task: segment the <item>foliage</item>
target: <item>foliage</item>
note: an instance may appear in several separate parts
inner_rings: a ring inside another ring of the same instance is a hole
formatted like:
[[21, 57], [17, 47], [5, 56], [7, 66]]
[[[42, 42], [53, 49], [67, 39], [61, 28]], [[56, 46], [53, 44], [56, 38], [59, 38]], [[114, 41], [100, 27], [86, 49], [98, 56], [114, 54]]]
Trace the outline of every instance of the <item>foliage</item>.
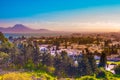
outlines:
[[100, 59], [99, 66], [100, 67], [105, 67], [107, 62], [107, 58], [106, 53], [102, 52]]
[[56, 54], [55, 58], [54, 62], [55, 60], [54, 64], [55, 70], [55, 75], [57, 75], [59, 77], [66, 77], [67, 75], [67, 69], [70, 64], [71, 64], [70, 61], [71, 61], [67, 55], [67, 53], [66, 52], [62, 52], [60, 56], [60, 54]]
[[79, 64], [78, 69], [78, 75], [80, 76], [87, 75], [91, 75], [92, 73], [91, 67], [89, 63], [87, 55], [84, 54], [82, 58], [82, 60], [78, 61], [78, 66]]
[[5, 68], [5, 64], [6, 66], [10, 57], [7, 53], [4, 52], [0, 52], [0, 68], [3, 64]]
[[3, 43], [8, 41], [7, 38], [6, 39], [1, 31], [0, 34], [0, 41]]
[[96, 73], [98, 68], [97, 67], [95, 58], [94, 60], [94, 55], [93, 54], [89, 52], [87, 55], [89, 64], [91, 68], [92, 74]]
[[97, 73], [96, 76], [98, 78], [106, 78], [107, 75], [106, 74], [104, 69], [102, 68], [100, 68]]
[[53, 66], [54, 62], [53, 59], [54, 59], [52, 55], [49, 53], [44, 53], [42, 57], [42, 64], [48, 66]]
[[52, 74], [55, 72], [55, 68], [53, 67], [47, 67], [46, 71], [47, 69], [47, 73], [48, 72]]
[[34, 64], [32, 60], [30, 60], [25, 64], [24, 68], [29, 70], [31, 70], [29, 71], [34, 70], [35, 66], [34, 68]]
[[96, 78], [92, 76], [84, 76], [80, 78], [75, 79], [78, 80], [96, 80]]
[[96, 75], [96, 78], [101, 79], [113, 80], [113, 79], [117, 80], [117, 78], [113, 76], [115, 76], [115, 74], [110, 73], [112, 72], [107, 71], [103, 68], [99, 68], [99, 69]]
[[119, 75], [120, 75], [120, 65], [117, 65], [114, 69], [115, 73]]

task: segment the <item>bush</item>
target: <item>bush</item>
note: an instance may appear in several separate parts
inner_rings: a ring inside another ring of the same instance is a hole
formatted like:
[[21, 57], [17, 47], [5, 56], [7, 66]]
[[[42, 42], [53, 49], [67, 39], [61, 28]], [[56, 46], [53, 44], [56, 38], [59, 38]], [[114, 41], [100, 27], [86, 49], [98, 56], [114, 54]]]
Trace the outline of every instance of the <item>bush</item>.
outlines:
[[55, 69], [54, 67], [47, 67], [47, 72], [51, 73], [52, 75], [54, 73]]
[[104, 69], [101, 68], [101, 70], [100, 68], [96, 75], [97, 78], [105, 78], [107, 76]]
[[120, 65], [119, 65], [114, 68], [115, 73], [120, 75]]
[[96, 78], [100, 79], [101, 80], [101, 79], [104, 80], [112, 80], [114, 77], [114, 80], [116, 80], [113, 74], [113, 73], [110, 72], [105, 70], [104, 68], [100, 68], [97, 73], [96, 76]]
[[30, 71], [35, 69], [35, 66], [32, 60], [27, 60], [29, 61], [25, 64], [24, 68], [30, 70]]
[[95, 76], [84, 76], [75, 80], [95, 80], [97, 79], [93, 77]]

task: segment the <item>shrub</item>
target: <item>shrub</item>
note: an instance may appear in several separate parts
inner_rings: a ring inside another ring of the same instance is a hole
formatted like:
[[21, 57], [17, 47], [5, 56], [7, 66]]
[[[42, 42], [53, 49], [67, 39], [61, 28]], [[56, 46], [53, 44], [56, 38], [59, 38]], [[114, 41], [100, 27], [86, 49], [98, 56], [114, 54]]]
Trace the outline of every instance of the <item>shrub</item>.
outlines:
[[52, 73], [54, 73], [55, 69], [54, 67], [47, 67], [47, 72]]
[[107, 76], [104, 69], [101, 68], [101, 70], [100, 68], [96, 75], [97, 78], [105, 78]]
[[75, 80], [95, 80], [97, 79], [93, 77], [95, 76], [84, 76]]
[[9, 58], [9, 55], [7, 53], [1, 52], [0, 53], [0, 64], [2, 64], [6, 62]]
[[120, 65], [119, 65], [114, 68], [115, 73], [120, 75]]
[[29, 70], [31, 70], [29, 71], [34, 70], [35, 67], [34, 64], [32, 60], [27, 60], [29, 61], [25, 64], [24, 68]]

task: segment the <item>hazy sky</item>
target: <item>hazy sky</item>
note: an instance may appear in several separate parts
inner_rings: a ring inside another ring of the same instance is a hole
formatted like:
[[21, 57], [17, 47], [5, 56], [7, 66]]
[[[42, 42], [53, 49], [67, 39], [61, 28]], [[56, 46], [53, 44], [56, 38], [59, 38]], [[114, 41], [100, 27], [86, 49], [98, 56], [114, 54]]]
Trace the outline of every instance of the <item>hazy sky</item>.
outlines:
[[75, 31], [79, 32], [84, 31], [120, 31], [120, 0], [0, 0], [0, 27], [8, 27], [12, 26], [16, 24], [23, 24], [31, 28], [37, 29], [44, 28], [52, 30], [65, 31]]

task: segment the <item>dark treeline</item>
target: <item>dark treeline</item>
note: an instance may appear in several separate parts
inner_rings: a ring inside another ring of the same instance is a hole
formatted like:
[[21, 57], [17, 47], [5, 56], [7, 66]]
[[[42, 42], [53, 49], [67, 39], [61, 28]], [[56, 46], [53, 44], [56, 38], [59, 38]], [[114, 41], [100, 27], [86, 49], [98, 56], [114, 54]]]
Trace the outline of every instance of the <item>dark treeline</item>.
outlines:
[[[55, 41], [58, 41], [59, 43], [63, 43], [67, 42], [81, 44], [90, 44], [95, 42], [93, 41], [97, 41], [96, 44], [100, 44], [99, 43], [102, 39], [103, 38], [96, 37], [96, 38], [85, 36], [80, 37], [68, 36], [60, 36], [56, 37], [45, 37], [37, 38], [31, 37], [30, 39], [32, 40], [39, 39], [38, 43], [41, 44], [39, 43], [44, 44], [54, 44]], [[41, 41], [44, 39], [46, 41]]]

